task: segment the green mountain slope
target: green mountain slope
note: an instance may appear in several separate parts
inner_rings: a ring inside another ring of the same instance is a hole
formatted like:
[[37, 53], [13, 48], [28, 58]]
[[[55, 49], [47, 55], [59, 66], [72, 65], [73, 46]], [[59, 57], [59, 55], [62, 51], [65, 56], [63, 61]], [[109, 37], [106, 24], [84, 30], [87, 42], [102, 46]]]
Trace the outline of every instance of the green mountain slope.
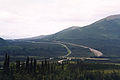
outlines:
[[62, 46], [58, 44], [52, 43], [42, 42], [38, 43], [26, 42], [12, 42], [10, 43], [6, 46], [4, 46], [0, 47], [0, 56], [6, 55], [5, 54], [5, 53], [9, 54], [11, 56], [35, 56], [48, 57], [52, 57], [55, 56], [53, 57], [59, 56], [63, 56], [67, 54], [67, 53], [66, 49]]
[[90, 47], [94, 48], [103, 52], [105, 56], [120, 56], [120, 30], [119, 32], [120, 28], [120, 15], [114, 15], [107, 17], [92, 24], [84, 27], [72, 27], [64, 30], [52, 35], [48, 36], [45, 37], [44, 40], [53, 40], [60, 41], [69, 42], [85, 45], [89, 47]]

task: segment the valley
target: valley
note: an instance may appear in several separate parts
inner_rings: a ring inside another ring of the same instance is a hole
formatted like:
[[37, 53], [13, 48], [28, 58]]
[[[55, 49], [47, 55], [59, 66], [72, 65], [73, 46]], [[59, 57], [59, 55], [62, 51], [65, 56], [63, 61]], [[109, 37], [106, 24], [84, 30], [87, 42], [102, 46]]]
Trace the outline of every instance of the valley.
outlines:
[[119, 33], [120, 25], [119, 23], [120, 19], [118, 18], [114, 15], [112, 15], [95, 22], [89, 25], [82, 27], [77, 26], [73, 26], [69, 28], [65, 29], [54, 34], [48, 35], [43, 35], [35, 37], [11, 40], [5, 40], [1, 38], [0, 39], [0, 56], [5, 56], [3, 55], [7, 53], [11, 56], [19, 57], [20, 59], [24, 57], [24, 58], [28, 56], [40, 58], [46, 58], [60, 57], [67, 58], [67, 56], [70, 60], [70, 57], [74, 59], [75, 58], [89, 58], [93, 57], [95, 59], [94, 57], [113, 58], [120, 57], [120, 53], [119, 55], [120, 49], [120, 38]]
[[0, 0], [0, 80], [120, 80], [120, 0]]
[[98, 21], [92, 24], [82, 27], [80, 27], [74, 26], [61, 31], [54, 34], [48, 35], [43, 35], [35, 37], [22, 39], [8, 40], [7, 40], [0, 38], [0, 80], [52, 80], [119, 80], [120, 76], [120, 34], [119, 36], [120, 25], [119, 23], [120, 19], [115, 17], [109, 17], [105, 18]]

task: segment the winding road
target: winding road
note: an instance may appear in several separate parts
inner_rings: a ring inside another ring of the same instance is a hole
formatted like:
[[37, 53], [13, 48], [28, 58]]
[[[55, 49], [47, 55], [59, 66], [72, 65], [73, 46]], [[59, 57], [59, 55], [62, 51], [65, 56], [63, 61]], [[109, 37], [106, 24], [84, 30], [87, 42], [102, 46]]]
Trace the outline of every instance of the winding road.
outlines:
[[[66, 42], [56, 41], [57, 43], [66, 44], [72, 45], [75, 46], [84, 48], [88, 48], [92, 53], [94, 53], [95, 56], [99, 56], [98, 57], [103, 55], [103, 53], [95, 49], [82, 45], [74, 44], [75, 43], [70, 43]], [[66, 45], [64, 46], [68, 48], [67, 49], [71, 51]], [[71, 53], [66, 56], [66, 57], [70, 55], [72, 52]], [[69, 52], [68, 51], [68, 53], [69, 53]]]
[[67, 54], [61, 57], [65, 57], [69, 56], [72, 52], [65, 44], [59, 43], [57, 44], [59, 44], [66, 48], [67, 52]]
[[92, 53], [94, 53], [95, 56], [102, 56], [103, 54], [103, 53], [95, 49], [85, 46], [76, 44], [70, 43], [69, 44], [80, 47], [84, 48], [88, 48]]

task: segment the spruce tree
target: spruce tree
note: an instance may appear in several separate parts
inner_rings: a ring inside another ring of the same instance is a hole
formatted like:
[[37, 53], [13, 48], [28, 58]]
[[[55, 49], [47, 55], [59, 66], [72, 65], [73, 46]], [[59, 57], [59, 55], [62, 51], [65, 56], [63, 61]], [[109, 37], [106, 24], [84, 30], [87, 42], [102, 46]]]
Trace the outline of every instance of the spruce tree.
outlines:
[[19, 72], [20, 70], [20, 61], [16, 61], [16, 71]]
[[37, 63], [36, 59], [34, 59], [34, 71], [36, 74], [36, 69]]
[[5, 72], [9, 72], [9, 68], [10, 60], [9, 61], [10, 57], [6, 54], [5, 56], [4, 65], [3, 67]]
[[26, 64], [26, 70], [29, 74], [29, 67], [30, 69], [29, 62], [29, 57], [27, 57]]
[[31, 58], [30, 65], [30, 71], [32, 74], [33, 70], [33, 58]]

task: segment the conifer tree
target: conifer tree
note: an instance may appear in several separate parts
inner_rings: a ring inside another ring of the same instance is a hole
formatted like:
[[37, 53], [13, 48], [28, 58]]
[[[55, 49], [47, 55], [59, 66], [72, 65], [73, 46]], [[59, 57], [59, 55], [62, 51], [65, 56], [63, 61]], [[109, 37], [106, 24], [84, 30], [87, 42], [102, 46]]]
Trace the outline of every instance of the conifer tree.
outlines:
[[26, 64], [26, 70], [29, 74], [30, 65], [29, 67], [29, 57], [27, 57]]
[[34, 71], [35, 73], [36, 71], [37, 62], [35, 58], [34, 61], [34, 69], [33, 67]]
[[20, 70], [20, 61], [16, 61], [16, 71], [19, 72]]
[[30, 65], [30, 71], [32, 74], [33, 70], [33, 58], [31, 58]]
[[10, 58], [6, 53], [5, 57], [4, 66], [3, 67], [5, 72], [9, 72], [9, 66], [10, 62], [9, 64], [10, 60], [9, 61]]

